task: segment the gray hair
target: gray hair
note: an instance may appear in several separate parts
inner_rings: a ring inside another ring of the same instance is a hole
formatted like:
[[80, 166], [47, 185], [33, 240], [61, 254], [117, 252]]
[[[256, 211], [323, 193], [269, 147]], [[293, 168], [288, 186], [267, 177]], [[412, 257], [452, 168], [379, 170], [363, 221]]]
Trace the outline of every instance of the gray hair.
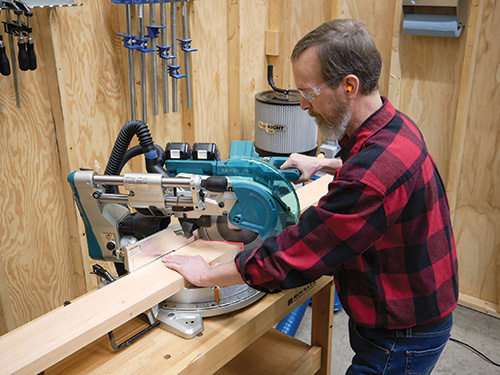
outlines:
[[350, 74], [357, 76], [360, 81], [361, 93], [368, 95], [377, 89], [382, 65], [382, 61], [373, 39], [365, 25], [360, 20], [338, 19], [324, 23], [306, 35], [295, 45], [291, 57], [292, 62], [295, 62], [302, 52], [311, 47], [316, 47], [321, 64], [325, 81], [333, 80], [331, 87], [338, 87], [344, 77]]

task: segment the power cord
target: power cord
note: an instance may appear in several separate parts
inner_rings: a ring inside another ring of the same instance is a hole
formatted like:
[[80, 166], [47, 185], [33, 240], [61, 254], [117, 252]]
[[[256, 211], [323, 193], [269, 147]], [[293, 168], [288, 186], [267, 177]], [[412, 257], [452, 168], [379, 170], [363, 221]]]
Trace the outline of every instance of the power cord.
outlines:
[[495, 362], [479, 351], [470, 345], [466, 343], [456, 339], [450, 337], [450, 341], [456, 342], [457, 343], [465, 347], [473, 352], [479, 356], [487, 362], [495, 366], [500, 367], [500, 364], [496, 362]]

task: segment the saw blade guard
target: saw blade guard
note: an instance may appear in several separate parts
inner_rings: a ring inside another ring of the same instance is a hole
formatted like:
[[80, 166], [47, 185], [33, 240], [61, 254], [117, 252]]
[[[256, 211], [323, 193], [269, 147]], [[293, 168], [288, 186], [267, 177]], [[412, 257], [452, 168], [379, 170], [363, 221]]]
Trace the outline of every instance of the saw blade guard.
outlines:
[[229, 214], [229, 221], [238, 227], [256, 232], [264, 239], [270, 236], [279, 234], [286, 226], [296, 224], [300, 214], [300, 207], [294, 188], [282, 172], [275, 167], [260, 159], [249, 157], [233, 157], [222, 163], [222, 169], [229, 169], [237, 170], [239, 175], [235, 176], [229, 176], [229, 180], [238, 199]]

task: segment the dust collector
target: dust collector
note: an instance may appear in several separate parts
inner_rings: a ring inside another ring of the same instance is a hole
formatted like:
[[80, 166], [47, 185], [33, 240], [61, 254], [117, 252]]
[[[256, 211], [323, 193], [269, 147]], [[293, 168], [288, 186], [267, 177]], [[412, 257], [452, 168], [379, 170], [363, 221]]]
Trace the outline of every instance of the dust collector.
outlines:
[[317, 149], [317, 125], [314, 118], [305, 111], [300, 108], [301, 94], [296, 90], [290, 90], [280, 89], [275, 86], [273, 78], [273, 66], [269, 64], [267, 74], [268, 82], [273, 90], [258, 93], [255, 97], [255, 148], [261, 157], [270, 156], [287, 156], [294, 152], [312, 156], [316, 155]]

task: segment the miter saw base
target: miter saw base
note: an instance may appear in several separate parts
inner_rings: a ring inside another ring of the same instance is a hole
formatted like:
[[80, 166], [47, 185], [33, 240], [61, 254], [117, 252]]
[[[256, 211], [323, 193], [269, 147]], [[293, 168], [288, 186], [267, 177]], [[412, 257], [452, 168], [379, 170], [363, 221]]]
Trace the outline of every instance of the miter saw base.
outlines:
[[260, 292], [244, 284], [224, 287], [192, 288], [186, 288], [172, 296], [158, 305], [158, 310], [155, 318], [162, 322], [161, 327], [166, 330], [189, 340], [202, 332], [204, 328], [202, 318], [216, 316], [233, 312], [248, 306], [264, 296], [265, 293]]

